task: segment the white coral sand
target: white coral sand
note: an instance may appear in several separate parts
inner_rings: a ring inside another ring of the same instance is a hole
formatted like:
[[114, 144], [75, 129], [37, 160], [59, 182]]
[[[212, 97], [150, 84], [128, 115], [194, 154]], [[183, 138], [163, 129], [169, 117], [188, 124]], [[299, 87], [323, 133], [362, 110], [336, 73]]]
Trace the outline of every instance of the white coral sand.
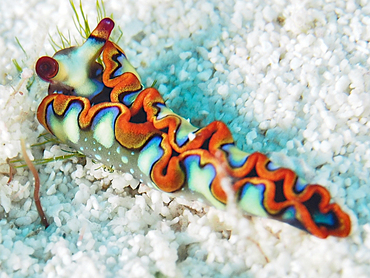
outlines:
[[[25, 78], [39, 56], [54, 54], [47, 36], [49, 32], [56, 40], [56, 27], [80, 41], [72, 20], [72, 11], [68, 1], [0, 1], [0, 140], [0, 277], [327, 277], [368, 277], [370, 270], [370, 148], [370, 89], [369, 76], [370, 4], [368, 0], [308, 1], [248, 1], [216, 0], [180, 1], [106, 0], [107, 15], [113, 13], [116, 26], [121, 26], [123, 34], [120, 44], [146, 84], [151, 85], [155, 79], [169, 107], [201, 127], [216, 119], [226, 122], [232, 130], [239, 147], [249, 152], [256, 151], [267, 153], [278, 164], [292, 168], [307, 180], [326, 186], [334, 198], [350, 215], [353, 223], [351, 235], [345, 239], [331, 238], [322, 240], [284, 224], [262, 218], [242, 218], [230, 211], [226, 212], [178, 198], [173, 199], [164, 194], [141, 185], [128, 173], [110, 173], [89, 160], [83, 165], [77, 158], [49, 163], [38, 168], [42, 183], [41, 201], [51, 225], [47, 230], [42, 227], [33, 200], [33, 177], [27, 169], [19, 169], [9, 184], [5, 160], [20, 153], [20, 138], [24, 138], [29, 145], [38, 142], [37, 136], [44, 131], [35, 118], [37, 105], [46, 93], [46, 84], [38, 80], [27, 90], [27, 80], [21, 80], [11, 61], [15, 58], [24, 69]], [[44, 151], [39, 147], [32, 148], [33, 157], [50, 157], [63, 154], [65, 146], [49, 144]], [[93, 29], [96, 23], [95, 1], [84, 1], [83, 5]], [[18, 46], [13, 37], [18, 38], [27, 54]]]

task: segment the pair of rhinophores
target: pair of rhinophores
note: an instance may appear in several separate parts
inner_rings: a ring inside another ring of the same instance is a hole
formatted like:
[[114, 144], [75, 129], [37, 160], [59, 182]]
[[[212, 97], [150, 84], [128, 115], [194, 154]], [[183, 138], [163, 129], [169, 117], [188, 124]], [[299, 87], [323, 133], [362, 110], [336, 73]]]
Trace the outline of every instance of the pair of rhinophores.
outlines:
[[[325, 238], [330, 235], [344, 237], [350, 233], [351, 224], [349, 216], [336, 204], [330, 204], [330, 194], [323, 186], [310, 184], [297, 176], [292, 170], [276, 166], [264, 155], [258, 152], [249, 154], [238, 149], [235, 145], [230, 131], [224, 123], [216, 121], [203, 128], [197, 128], [167, 107], [158, 91], [153, 88], [144, 88], [138, 75], [119, 46], [108, 40], [115, 23], [110, 18], [104, 18], [82, 46], [64, 49], [55, 53], [53, 57], [43, 56], [37, 61], [36, 70], [39, 77], [50, 84], [48, 94], [38, 107], [37, 118], [45, 128], [63, 142], [88, 156], [116, 169], [130, 172], [139, 180], [165, 192], [179, 192], [183, 195], [194, 195], [202, 198], [218, 208], [224, 208], [228, 197], [225, 191], [232, 192], [239, 208], [246, 214], [273, 218], [290, 224], [321, 238]], [[96, 61], [102, 55], [102, 65]]]

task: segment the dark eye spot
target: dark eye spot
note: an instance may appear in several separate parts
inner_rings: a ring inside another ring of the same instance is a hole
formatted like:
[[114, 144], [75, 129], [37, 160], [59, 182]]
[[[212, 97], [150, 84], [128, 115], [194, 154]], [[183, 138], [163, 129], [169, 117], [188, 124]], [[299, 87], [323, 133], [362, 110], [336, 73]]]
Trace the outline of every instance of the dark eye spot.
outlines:
[[48, 82], [54, 77], [55, 77], [58, 72], [59, 68], [58, 62], [54, 59], [50, 57], [46, 56], [42, 56], [44, 57], [39, 58], [36, 64], [36, 72], [41, 79]]

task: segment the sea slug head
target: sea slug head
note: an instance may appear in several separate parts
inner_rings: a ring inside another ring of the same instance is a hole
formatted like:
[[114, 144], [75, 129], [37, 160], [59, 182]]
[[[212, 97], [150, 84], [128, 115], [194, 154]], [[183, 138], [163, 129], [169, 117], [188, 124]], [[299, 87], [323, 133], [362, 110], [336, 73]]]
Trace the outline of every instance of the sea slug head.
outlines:
[[72, 47], [60, 50], [53, 55], [53, 57], [44, 56], [38, 59], [35, 69], [39, 77], [43, 80], [50, 83], [53, 89], [50, 93], [56, 92], [66, 94], [71, 94], [91, 98], [97, 94], [103, 87], [99, 84], [98, 77], [102, 72], [102, 66], [95, 61], [100, 55], [103, 50], [106, 43], [109, 39], [111, 33], [114, 27], [114, 23], [112, 19], [108, 18], [103, 18], [92, 32], [83, 45], [76, 47]]

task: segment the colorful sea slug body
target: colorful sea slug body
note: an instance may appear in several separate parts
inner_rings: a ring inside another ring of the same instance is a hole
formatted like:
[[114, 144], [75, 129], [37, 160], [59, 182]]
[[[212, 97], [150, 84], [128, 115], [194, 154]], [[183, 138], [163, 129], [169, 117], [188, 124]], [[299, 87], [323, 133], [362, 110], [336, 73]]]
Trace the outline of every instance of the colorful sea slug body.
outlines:
[[[203, 128], [197, 128], [168, 108], [157, 90], [153, 88], [144, 88], [138, 74], [129, 62], [124, 52], [114, 43], [108, 40], [115, 23], [110, 18], [104, 18], [82, 46], [69, 48], [59, 51], [52, 57], [43, 56], [37, 61], [36, 70], [40, 78], [49, 83], [49, 94], [42, 101], [38, 108], [37, 117], [40, 123], [51, 133], [62, 141], [88, 156], [116, 169], [129, 171], [137, 178], [151, 186], [166, 192], [199, 196], [218, 208], [224, 207], [229, 196], [224, 192], [231, 192], [241, 210], [246, 214], [273, 218], [290, 224], [321, 238], [325, 238], [330, 235], [344, 237], [349, 234], [351, 225], [349, 216], [336, 204], [330, 204], [330, 194], [323, 186], [308, 184], [289, 169], [277, 167], [264, 155], [258, 152], [251, 154], [243, 152], [235, 146], [231, 133], [224, 123], [216, 121]], [[99, 64], [96, 59], [102, 55], [103, 66]]]

